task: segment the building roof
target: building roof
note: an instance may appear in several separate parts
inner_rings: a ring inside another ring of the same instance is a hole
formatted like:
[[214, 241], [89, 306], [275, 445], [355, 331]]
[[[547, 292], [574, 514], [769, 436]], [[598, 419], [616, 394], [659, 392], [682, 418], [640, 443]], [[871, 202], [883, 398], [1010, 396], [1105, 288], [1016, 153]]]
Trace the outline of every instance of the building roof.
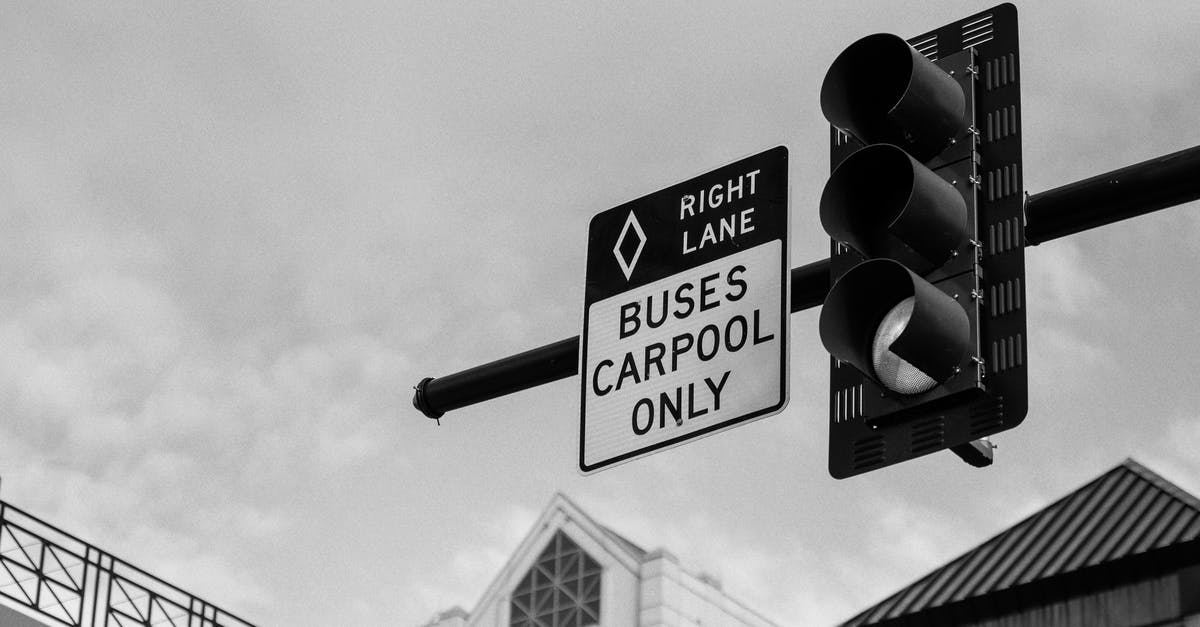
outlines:
[[610, 538], [615, 541], [640, 560], [644, 559], [647, 556], [648, 552], [635, 543], [605, 525], [599, 524], [600, 528], [603, 533]]
[[1033, 599], [1051, 596], [1054, 591], [1107, 587], [1152, 572], [1168, 572], [1184, 560], [1200, 561], [1200, 499], [1129, 458], [1106, 473], [845, 622], [846, 627], [870, 625], [936, 622], [934, 617], [996, 616]]
[[[645, 608], [651, 617], [666, 606], [661, 594], [679, 595], [686, 579], [692, 599], [700, 599], [722, 614], [716, 624], [776, 625], [725, 592], [717, 578], [704, 574], [695, 575], [681, 567], [674, 555], [660, 548], [649, 551], [611, 528], [597, 521], [564, 494], [556, 493], [480, 598], [465, 620], [466, 626], [495, 624], [504, 615], [495, 611], [498, 604], [508, 603], [515, 588], [525, 583], [524, 579], [547, 555], [547, 547], [564, 539], [608, 571], [605, 576], [610, 583], [634, 582], [633, 587], [625, 586], [636, 597], [647, 593], [659, 595]], [[538, 577], [548, 581], [558, 576], [555, 567], [540, 569]], [[668, 577], [675, 591], [663, 593], [661, 589]], [[440, 615], [430, 625], [456, 625], [454, 621], [440, 622], [444, 617]], [[549, 552], [550, 559], [558, 559], [559, 549]], [[643, 590], [643, 578], [653, 584]], [[631, 606], [620, 610], [639, 611], [639, 607]], [[548, 607], [557, 612], [556, 600]], [[539, 585], [534, 593], [539, 594], [542, 589]]]

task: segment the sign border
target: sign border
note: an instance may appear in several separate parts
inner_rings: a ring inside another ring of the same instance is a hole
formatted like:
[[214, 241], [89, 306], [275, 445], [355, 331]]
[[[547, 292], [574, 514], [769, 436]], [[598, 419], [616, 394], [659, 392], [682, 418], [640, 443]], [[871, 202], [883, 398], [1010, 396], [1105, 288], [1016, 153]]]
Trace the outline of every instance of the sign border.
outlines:
[[580, 338], [579, 351], [580, 420], [578, 466], [580, 473], [587, 475], [694, 440], [709, 436], [724, 430], [783, 411], [790, 401], [789, 377], [791, 292], [789, 239], [791, 224], [790, 156], [786, 145], [779, 145], [769, 149], [742, 157], [646, 195], [607, 210], [640, 202], [677, 185], [685, 184], [744, 161], [758, 157], [766, 158], [773, 152], [782, 152], [785, 193], [784, 220], [785, 228], [782, 237], [769, 240], [765, 243], [781, 241], [780, 267], [781, 277], [780, 291], [782, 320], [780, 326], [780, 397], [778, 402], [760, 410], [692, 431], [589, 465], [585, 461], [586, 410], [584, 403], [587, 392], [588, 316], [589, 304], [585, 302], [583, 310], [583, 332]]

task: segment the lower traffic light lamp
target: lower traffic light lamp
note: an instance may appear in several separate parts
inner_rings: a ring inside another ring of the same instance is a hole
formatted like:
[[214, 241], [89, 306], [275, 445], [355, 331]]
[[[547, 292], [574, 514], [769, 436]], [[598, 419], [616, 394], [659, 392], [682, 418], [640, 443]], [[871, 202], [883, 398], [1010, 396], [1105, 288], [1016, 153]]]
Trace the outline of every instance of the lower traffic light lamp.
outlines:
[[969, 298], [970, 294], [948, 294], [912, 272], [902, 264], [888, 259], [872, 259], [859, 264], [847, 272], [832, 286], [820, 314], [819, 329], [823, 344], [834, 357], [853, 366], [884, 389], [904, 396], [928, 393], [960, 372], [973, 354], [971, 350], [971, 323], [965, 310], [954, 297]]

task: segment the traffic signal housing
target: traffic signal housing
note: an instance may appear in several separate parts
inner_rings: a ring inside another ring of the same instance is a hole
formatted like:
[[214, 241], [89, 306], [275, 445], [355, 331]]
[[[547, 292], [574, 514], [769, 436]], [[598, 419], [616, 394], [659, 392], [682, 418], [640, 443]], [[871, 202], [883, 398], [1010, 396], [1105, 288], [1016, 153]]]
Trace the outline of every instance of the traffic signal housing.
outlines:
[[852, 44], [832, 63], [821, 88], [821, 108], [831, 124], [831, 174], [820, 199], [820, 221], [831, 237], [831, 286], [819, 319], [820, 336], [831, 357], [830, 396], [830, 474], [841, 479], [948, 448], [975, 465], [982, 465], [981, 448], [972, 442], [1020, 424], [1027, 411], [1022, 194], [1016, 7], [1004, 4], [907, 41], [892, 34], [869, 35]]

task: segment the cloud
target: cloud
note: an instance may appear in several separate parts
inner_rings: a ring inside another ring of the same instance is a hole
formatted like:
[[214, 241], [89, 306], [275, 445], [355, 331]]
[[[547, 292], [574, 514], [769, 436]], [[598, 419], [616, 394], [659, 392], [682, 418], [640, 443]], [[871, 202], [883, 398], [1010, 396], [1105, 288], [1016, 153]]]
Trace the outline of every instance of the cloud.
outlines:
[[1060, 240], [1031, 249], [1027, 257], [1027, 299], [1041, 316], [1068, 317], [1093, 314], [1098, 310], [1098, 303], [1109, 301], [1106, 285], [1089, 268], [1089, 261], [1080, 245], [1071, 240]]
[[1177, 413], [1167, 420], [1161, 436], [1139, 446], [1134, 454], [1134, 458], [1194, 495], [1200, 496], [1200, 416], [1194, 413]]
[[[408, 362], [404, 355], [369, 335], [333, 333], [265, 351], [253, 325], [237, 336], [210, 333], [203, 323], [185, 313], [187, 308], [159, 273], [157, 254], [127, 255], [105, 253], [106, 228], [79, 224], [63, 230], [48, 222], [30, 226], [31, 239], [49, 242], [46, 255], [33, 255], [25, 266], [38, 282], [6, 275], [6, 284], [22, 286], [0, 296], [0, 405], [6, 499], [184, 588], [239, 614], [276, 615], [279, 610], [250, 554], [290, 533], [301, 516], [294, 498], [314, 476], [332, 477], [359, 468], [382, 453], [387, 441], [383, 430], [402, 403]], [[65, 251], [78, 249], [98, 251], [94, 258]]]
[[[140, 468], [147, 473], [130, 482], [107, 477], [94, 477], [66, 465], [43, 463], [39, 449], [26, 445], [12, 430], [0, 429], [4, 442], [0, 449], [5, 461], [5, 501], [18, 505], [24, 511], [72, 534], [120, 559], [246, 618], [265, 615], [276, 599], [246, 564], [229, 558], [226, 552], [212, 548], [246, 539], [256, 542], [269, 541], [288, 524], [280, 516], [237, 501], [198, 503], [186, 490], [189, 474], [182, 468], [190, 463], [174, 455], [156, 454], [146, 458]], [[30, 529], [53, 542], [65, 542], [57, 533], [34, 524]]]
[[15, 312], [0, 325], [0, 335], [9, 349], [0, 356], [0, 410], [6, 417], [2, 436], [6, 498], [198, 595], [240, 614], [275, 615], [275, 599], [258, 579], [258, 565], [234, 547], [278, 546], [302, 516], [294, 499], [314, 477], [335, 477], [377, 458], [388, 444], [384, 429], [401, 400], [397, 384], [406, 368], [406, 358], [366, 336], [338, 337], [302, 344], [269, 357], [247, 346], [216, 344], [189, 329], [165, 294], [136, 281], [111, 279], [86, 285], [72, 284]]
[[[1084, 248], [1074, 241], [1055, 241], [1032, 249], [1027, 257], [1028, 351], [1027, 361], [1030, 369], [1030, 382], [1058, 380], [1058, 388], [1032, 385], [1031, 394], [1065, 396], [1063, 386], [1085, 383], [1076, 379], [1057, 376], [1064, 372], [1108, 370], [1117, 367], [1115, 337], [1096, 333], [1097, 323], [1120, 318], [1123, 307], [1112, 295], [1108, 283], [1098, 276]], [[1035, 402], [1031, 402], [1031, 406], [1041, 406]]]
[[[1046, 322], [1030, 328], [1028, 364], [1030, 371], [1031, 393], [1058, 396], [1069, 396], [1066, 389], [1070, 386], [1086, 386], [1117, 369], [1120, 364], [1115, 350], [1109, 343], [1109, 339], [1101, 336], [1087, 336], [1074, 327]], [[1060, 375], [1065, 372], [1088, 372], [1093, 374], [1093, 378], [1064, 378]], [[1037, 386], [1032, 383], [1042, 381], [1058, 381], [1058, 386]]]
[[518, 505], [509, 505], [496, 517], [479, 519], [473, 526], [471, 540], [460, 542], [449, 557], [441, 562], [440, 571], [423, 573], [414, 577], [401, 593], [401, 616], [431, 616], [456, 605], [471, 611], [481, 595], [513, 554], [522, 539], [529, 533], [540, 512]]

